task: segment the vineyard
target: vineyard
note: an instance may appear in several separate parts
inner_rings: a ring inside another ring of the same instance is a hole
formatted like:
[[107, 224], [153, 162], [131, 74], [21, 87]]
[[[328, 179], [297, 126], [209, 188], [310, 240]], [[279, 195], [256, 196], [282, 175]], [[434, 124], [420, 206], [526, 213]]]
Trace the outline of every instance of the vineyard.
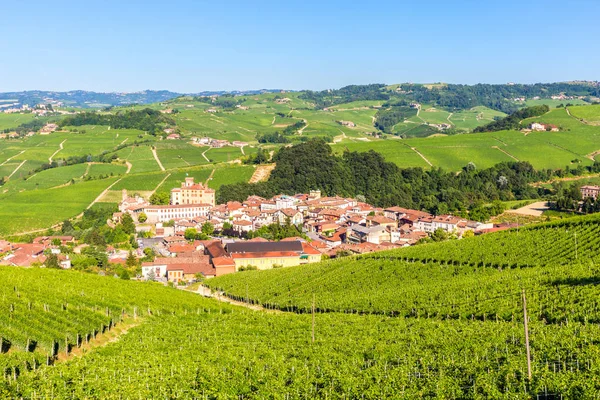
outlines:
[[598, 303], [593, 299], [598, 292], [600, 255], [600, 226], [597, 215], [537, 225], [526, 228], [435, 244], [423, 245], [358, 257], [350, 257], [294, 269], [283, 269], [235, 274], [209, 281], [207, 285], [235, 299], [263, 305], [268, 308], [299, 312], [309, 312], [314, 302], [317, 312], [375, 313], [408, 317], [464, 318], [512, 320], [521, 313], [520, 292], [524, 287], [529, 292], [539, 318], [549, 323], [558, 323], [570, 320], [586, 321], [597, 320]]
[[[599, 217], [591, 216], [466, 239], [289, 268], [238, 273], [209, 280], [207, 284], [237, 300], [262, 305], [265, 310], [255, 311], [158, 285], [66, 271], [0, 267], [0, 398], [362, 398], [580, 398], [595, 398], [600, 388], [599, 316], [600, 274], [598, 267]], [[523, 289], [526, 293], [531, 351], [532, 379], [528, 375], [523, 322]], [[122, 335], [106, 341], [106, 335], [121, 328]]]

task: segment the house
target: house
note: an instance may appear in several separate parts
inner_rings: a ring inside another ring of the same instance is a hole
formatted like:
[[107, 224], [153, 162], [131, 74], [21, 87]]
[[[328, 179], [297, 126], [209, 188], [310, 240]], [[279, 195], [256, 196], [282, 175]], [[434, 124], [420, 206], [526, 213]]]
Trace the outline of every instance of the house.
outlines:
[[589, 185], [585, 185], [580, 188], [581, 195], [583, 199], [590, 198], [597, 200], [600, 196], [600, 186]]
[[58, 125], [53, 123], [49, 123], [42, 127], [40, 131], [40, 135], [47, 135], [57, 130], [58, 129]]
[[559, 129], [556, 125], [548, 124], [544, 124], [536, 122], [532, 123], [527, 127], [533, 131], [551, 131], [555, 132], [559, 131]]
[[367, 226], [375, 226], [379, 225], [388, 228], [397, 228], [398, 226], [398, 222], [394, 219], [379, 215], [375, 216], [369, 216], [366, 218], [367, 222]]
[[208, 204], [214, 207], [215, 205], [215, 190], [206, 187], [201, 183], [195, 183], [193, 177], [186, 177], [180, 188], [175, 188], [171, 190], [170, 200], [172, 205], [187, 204]]
[[303, 214], [299, 211], [295, 209], [291, 208], [284, 208], [279, 211], [279, 221], [280, 225], [284, 225], [289, 221], [293, 225], [299, 225], [303, 223], [304, 219]]
[[337, 123], [343, 126], [349, 127], [352, 128], [356, 127], [356, 124], [354, 122], [350, 121], [339, 120], [341, 121], [337, 121]]
[[245, 233], [249, 232], [253, 230], [253, 223], [249, 221], [241, 219], [239, 220], [234, 220], [232, 224], [233, 228], [233, 230], [241, 234], [241, 233]]
[[356, 243], [367, 242], [375, 244], [379, 244], [385, 241], [390, 241], [391, 237], [390, 233], [385, 227], [380, 225], [376, 225], [368, 227], [360, 225], [354, 225], [347, 229], [347, 241], [351, 243]]
[[181, 138], [182, 137], [178, 134], [176, 133], [172, 133], [170, 134], [165, 138], [168, 140], [176, 140]]
[[142, 265], [142, 276], [146, 279], [151, 279], [153, 274], [155, 278], [166, 278], [168, 281], [177, 283], [182, 282], [188, 282], [196, 280], [199, 273], [206, 277], [212, 277], [216, 276], [216, 272], [210, 262], [209, 257], [205, 255], [196, 254], [191, 257], [158, 257], [152, 262], [144, 262]]

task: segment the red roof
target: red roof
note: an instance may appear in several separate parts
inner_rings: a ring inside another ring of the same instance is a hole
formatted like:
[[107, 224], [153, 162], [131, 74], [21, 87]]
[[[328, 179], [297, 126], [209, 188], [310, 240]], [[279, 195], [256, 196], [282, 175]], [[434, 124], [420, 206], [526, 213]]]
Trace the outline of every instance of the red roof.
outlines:
[[320, 255], [321, 253], [309, 244], [305, 242], [302, 243], [303, 251], [305, 254], [314, 255]]
[[212, 259], [213, 265], [216, 267], [220, 267], [235, 266], [235, 263], [233, 259], [229, 257], [217, 257]]

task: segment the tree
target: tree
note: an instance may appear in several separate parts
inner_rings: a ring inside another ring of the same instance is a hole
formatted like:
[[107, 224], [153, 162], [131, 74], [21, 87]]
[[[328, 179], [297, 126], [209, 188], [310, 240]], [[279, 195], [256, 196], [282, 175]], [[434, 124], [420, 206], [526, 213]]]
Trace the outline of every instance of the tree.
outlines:
[[444, 230], [442, 228], [438, 228], [432, 233], [431, 238], [434, 242], [439, 242], [444, 241], [448, 239], [450, 235]]
[[137, 259], [134, 255], [132, 251], [130, 251], [126, 259], [126, 261], [125, 263], [128, 268], [136, 267], [138, 263]]
[[52, 253], [47, 256], [45, 263], [44, 263], [47, 268], [54, 268], [59, 269], [60, 267], [59, 261], [57, 255], [53, 253]]
[[202, 233], [209, 236], [213, 234], [215, 229], [212, 223], [208, 222], [206, 222], [202, 225], [201, 229]]
[[55, 239], [52, 239], [52, 245], [55, 246], [60, 246], [62, 242], [61, 243], [61, 239], [57, 238], [53, 238]]
[[65, 220], [62, 225], [61, 228], [61, 233], [65, 234], [68, 233], [72, 232], [74, 229], [74, 228], [70, 220]]
[[185, 231], [184, 236], [186, 240], [194, 240], [198, 234], [197, 229], [193, 228], [187, 228]]
[[122, 217], [121, 222], [122, 228], [124, 232], [128, 234], [132, 234], [135, 233], [135, 224], [132, 217], [127, 213], [125, 213]]
[[168, 205], [170, 200], [170, 196], [168, 192], [156, 192], [151, 196], [149, 200], [152, 205]]
[[138, 221], [141, 223], [143, 223], [147, 221], [147, 216], [144, 212], [140, 213], [138, 217]]
[[156, 278], [155, 274], [153, 269], [152, 268], [148, 274], [147, 273], [146, 280], [150, 281], [154, 281]]

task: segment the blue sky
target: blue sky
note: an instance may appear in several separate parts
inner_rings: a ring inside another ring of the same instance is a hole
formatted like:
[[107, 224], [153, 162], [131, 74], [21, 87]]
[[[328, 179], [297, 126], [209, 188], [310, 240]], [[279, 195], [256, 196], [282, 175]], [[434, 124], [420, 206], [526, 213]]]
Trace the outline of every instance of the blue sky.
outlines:
[[139, 0], [67, 1], [24, 1], [2, 2], [0, 32], [0, 91], [33, 90], [58, 90], [134, 91], [146, 89], [165, 89], [181, 92], [267, 88], [308, 89], [335, 88], [350, 84], [415, 82], [488, 83], [520, 82], [527, 83], [581, 79], [600, 80], [600, 0], [563, 1], [469, 1], [386, 1], [373, 2], [331, 1], [213, 1], [175, 0], [167, 1]]

